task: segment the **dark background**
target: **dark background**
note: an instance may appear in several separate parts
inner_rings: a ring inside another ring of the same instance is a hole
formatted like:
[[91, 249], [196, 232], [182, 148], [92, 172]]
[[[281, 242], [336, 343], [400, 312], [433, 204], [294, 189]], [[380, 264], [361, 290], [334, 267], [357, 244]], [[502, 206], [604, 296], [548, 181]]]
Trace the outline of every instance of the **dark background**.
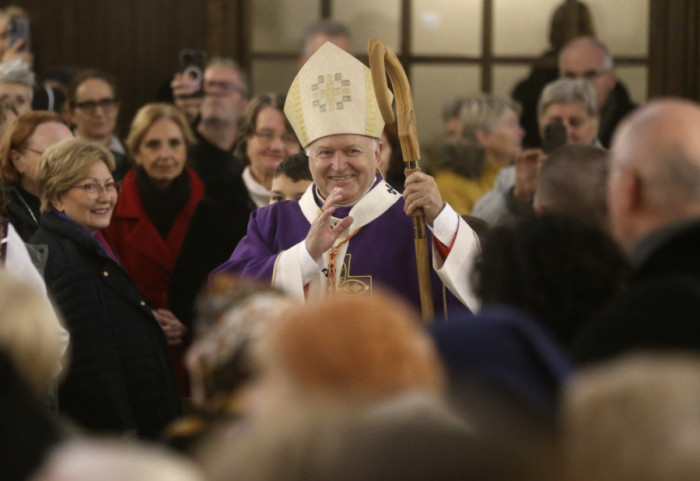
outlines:
[[[156, 98], [158, 88], [171, 79], [178, 66], [178, 52], [184, 48], [197, 48], [206, 50], [210, 56], [222, 55], [234, 58], [247, 70], [255, 53], [250, 51], [250, 35], [248, 30], [251, 0], [16, 0], [0, 2], [3, 7], [10, 3], [23, 7], [28, 11], [31, 19], [33, 50], [36, 56], [35, 68], [37, 73], [54, 66], [95, 67], [111, 72], [118, 77], [122, 103], [119, 122], [119, 133], [123, 135], [130, 120], [139, 106]], [[649, 98], [665, 95], [675, 95], [700, 100], [700, 0], [650, 0], [649, 79]], [[332, 16], [331, 0], [320, 0], [321, 16]], [[411, 0], [402, 0], [402, 8], [408, 12]], [[483, 0], [490, 9], [494, 0]]]

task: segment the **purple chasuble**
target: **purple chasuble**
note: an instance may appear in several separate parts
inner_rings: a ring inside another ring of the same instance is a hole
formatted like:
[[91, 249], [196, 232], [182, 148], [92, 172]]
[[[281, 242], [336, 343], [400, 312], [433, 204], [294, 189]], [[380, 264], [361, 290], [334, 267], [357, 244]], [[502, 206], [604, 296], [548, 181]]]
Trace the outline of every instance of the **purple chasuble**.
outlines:
[[[369, 293], [378, 288], [388, 289], [398, 294], [420, 310], [420, 305], [413, 233], [413, 220], [403, 212], [404, 200], [400, 198], [385, 212], [364, 226], [349, 240], [347, 252], [340, 268], [341, 258], [337, 262], [341, 272], [337, 291], [349, 293]], [[248, 226], [247, 234], [240, 242], [229, 259], [212, 273], [228, 272], [265, 281], [271, 281], [278, 253], [303, 241], [311, 226], [297, 201], [283, 201], [253, 211]], [[433, 269], [432, 274], [432, 288], [436, 315], [443, 313], [443, 283]], [[445, 288], [448, 308], [464, 308], [464, 306]], [[428, 245], [432, 249], [432, 237], [428, 231]], [[373, 188], [383, 188], [384, 184], [380, 183]], [[327, 274], [327, 264], [322, 273]], [[346, 212], [337, 217], [345, 217]]]

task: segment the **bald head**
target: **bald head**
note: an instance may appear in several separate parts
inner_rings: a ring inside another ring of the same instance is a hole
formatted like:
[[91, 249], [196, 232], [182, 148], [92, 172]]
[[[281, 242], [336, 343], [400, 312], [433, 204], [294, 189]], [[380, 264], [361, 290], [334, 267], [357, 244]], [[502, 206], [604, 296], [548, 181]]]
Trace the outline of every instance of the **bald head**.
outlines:
[[688, 101], [677, 99], [665, 99], [652, 102], [635, 112], [622, 123], [615, 134], [611, 151], [611, 164], [612, 172], [608, 187], [608, 196], [613, 232], [624, 247], [631, 248], [640, 238], [665, 225], [687, 218], [700, 217], [700, 106]]

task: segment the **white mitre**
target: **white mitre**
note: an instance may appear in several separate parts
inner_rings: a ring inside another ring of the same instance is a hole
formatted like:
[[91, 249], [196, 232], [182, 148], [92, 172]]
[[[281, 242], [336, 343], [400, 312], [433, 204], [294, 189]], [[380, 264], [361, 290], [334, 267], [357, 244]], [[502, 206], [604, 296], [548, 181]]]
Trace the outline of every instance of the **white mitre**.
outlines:
[[372, 82], [371, 71], [357, 59], [331, 42], [326, 42], [303, 66], [293, 81], [286, 98], [284, 111], [302, 146], [306, 147], [314, 141], [325, 136], [340, 134], [357, 134], [381, 139], [384, 123], [376, 98]]

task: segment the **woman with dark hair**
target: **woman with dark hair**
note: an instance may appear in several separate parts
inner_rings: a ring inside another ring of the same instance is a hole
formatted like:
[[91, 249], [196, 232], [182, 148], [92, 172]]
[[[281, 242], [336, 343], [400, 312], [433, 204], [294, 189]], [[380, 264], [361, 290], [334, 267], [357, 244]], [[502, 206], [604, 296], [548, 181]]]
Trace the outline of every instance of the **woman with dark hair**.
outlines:
[[39, 226], [40, 208], [39, 194], [36, 182], [36, 172], [40, 156], [50, 146], [62, 140], [74, 137], [68, 127], [58, 114], [46, 111], [36, 111], [22, 115], [12, 122], [0, 141], [0, 179], [6, 203], [6, 215], [25, 243], [35, 233]]
[[228, 258], [241, 238], [245, 235], [250, 214], [256, 208], [268, 205], [275, 169], [286, 157], [300, 151], [300, 145], [283, 112], [285, 96], [273, 92], [259, 96], [250, 101], [243, 116], [234, 152], [245, 166], [242, 174], [235, 174], [207, 186], [206, 195], [197, 207], [171, 277], [168, 295], [170, 309], [187, 327], [191, 326], [194, 298], [206, 281], [210, 272]]
[[506, 304], [521, 309], [540, 321], [544, 326], [564, 348], [570, 349], [574, 339], [587, 319], [607, 301], [624, 289], [631, 270], [620, 249], [610, 237], [598, 229], [572, 219], [549, 216], [539, 216], [500, 226], [492, 230], [483, 246], [482, 258], [475, 273], [477, 294], [482, 298], [482, 305]]
[[195, 140], [184, 115], [171, 104], [155, 103], [146, 105], [139, 110], [133, 120], [127, 141], [127, 147], [137, 167], [126, 174], [122, 183], [122, 190], [111, 222], [104, 235], [119, 257], [122, 264], [131, 275], [161, 324], [172, 349], [181, 392], [187, 392], [187, 381], [181, 357], [186, 330], [180, 322], [167, 308], [167, 293], [168, 283], [195, 208], [204, 194], [204, 186], [193, 170], [186, 166], [188, 148]]
[[76, 137], [82, 138], [96, 142], [108, 148], [115, 158], [116, 166], [114, 174], [115, 180], [119, 181], [123, 178], [129, 167], [124, 146], [115, 133], [116, 125], [119, 112], [119, 99], [116, 78], [105, 72], [93, 69], [88, 69], [80, 72], [70, 83], [67, 90], [66, 109], [67, 117], [75, 128]]
[[240, 159], [245, 167], [242, 174], [243, 181], [250, 197], [257, 207], [262, 207], [269, 204], [270, 192], [275, 169], [283, 160], [291, 155], [300, 151], [300, 144], [283, 112], [285, 99], [284, 95], [273, 93], [267, 93], [254, 98], [248, 105], [244, 113], [243, 121], [239, 129], [238, 139], [234, 151], [235, 155]]
[[59, 410], [87, 429], [135, 434], [154, 439], [163, 427], [180, 414], [180, 402], [168, 354], [166, 338], [150, 307], [100, 231], [109, 226], [118, 195], [118, 188], [111, 174], [115, 162], [107, 149], [93, 142], [73, 138], [50, 148], [42, 157], [37, 172], [37, 184], [40, 193], [42, 214], [40, 228], [32, 238], [33, 243], [47, 245], [49, 250], [45, 273], [47, 287], [63, 317], [71, 337], [72, 361], [63, 383], [59, 388]]

